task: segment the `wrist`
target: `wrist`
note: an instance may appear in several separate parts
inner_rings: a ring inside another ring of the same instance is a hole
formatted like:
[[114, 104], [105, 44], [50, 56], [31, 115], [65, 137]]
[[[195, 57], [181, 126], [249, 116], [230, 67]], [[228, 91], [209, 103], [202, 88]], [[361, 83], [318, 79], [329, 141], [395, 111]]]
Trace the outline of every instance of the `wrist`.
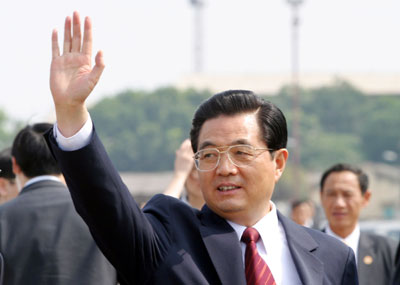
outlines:
[[57, 122], [58, 128], [62, 135], [66, 137], [70, 137], [76, 134], [82, 127], [86, 122], [88, 120], [89, 114], [84, 103], [80, 105], [72, 106], [55, 106]]

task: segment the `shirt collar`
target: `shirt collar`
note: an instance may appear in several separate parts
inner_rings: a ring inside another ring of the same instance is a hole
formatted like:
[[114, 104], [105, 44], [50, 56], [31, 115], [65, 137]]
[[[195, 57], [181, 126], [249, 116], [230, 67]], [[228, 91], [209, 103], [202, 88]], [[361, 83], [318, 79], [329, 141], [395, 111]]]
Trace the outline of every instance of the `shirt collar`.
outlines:
[[32, 184], [36, 183], [40, 181], [49, 180], [60, 182], [62, 181], [58, 178], [52, 175], [40, 175], [42, 176], [37, 176], [33, 178], [30, 179], [25, 183], [24, 188]]
[[[259, 233], [264, 245], [273, 245], [276, 241], [280, 239], [281, 230], [279, 226], [279, 222], [277, 214], [277, 209], [275, 204], [270, 200], [271, 210], [252, 227], [256, 229]], [[227, 220], [227, 221], [232, 227], [235, 231], [238, 237], [239, 242], [243, 233], [247, 226], [240, 225], [231, 221]], [[266, 250], [268, 253], [269, 246], [266, 246]]]
[[329, 224], [327, 225], [326, 232], [327, 234], [336, 238], [340, 240], [353, 249], [355, 255], [357, 258], [358, 246], [360, 235], [360, 228], [358, 222], [357, 224], [353, 231], [347, 237], [343, 238], [334, 233], [330, 227]]

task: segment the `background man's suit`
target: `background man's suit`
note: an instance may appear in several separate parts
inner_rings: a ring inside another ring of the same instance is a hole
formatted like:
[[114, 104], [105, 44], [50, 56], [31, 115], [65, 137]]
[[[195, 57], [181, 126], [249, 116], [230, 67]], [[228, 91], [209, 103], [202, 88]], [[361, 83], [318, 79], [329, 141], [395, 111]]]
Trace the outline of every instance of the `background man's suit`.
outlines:
[[44, 284], [63, 284], [67, 285], [76, 284], [116, 284], [116, 271], [105, 258], [95, 244], [84, 222], [75, 211], [68, 189], [61, 182], [46, 180], [31, 184], [22, 189], [21, 193], [13, 200], [0, 206], [0, 250], [4, 258], [4, 284], [12, 285], [31, 284], [37, 285]]
[[396, 249], [396, 243], [393, 241], [381, 236], [367, 233], [361, 232], [360, 237], [358, 251], [357, 263], [358, 275], [360, 284], [366, 285], [373, 284], [390, 284], [390, 278], [393, 273], [394, 267], [394, 257]]
[[[177, 199], [158, 194], [148, 202], [143, 212], [138, 207], [108, 157], [95, 132], [89, 145], [77, 151], [65, 152], [59, 149], [50, 131], [47, 136], [51, 148], [60, 165], [70, 189], [77, 210], [89, 226], [100, 248], [118, 270], [124, 284], [245, 284], [244, 266], [239, 241], [235, 232], [226, 221], [214, 213], [206, 206], [200, 211], [194, 209]], [[333, 238], [327, 236], [320, 232], [304, 228], [295, 224], [278, 213], [279, 219], [285, 231], [290, 251], [303, 284], [357, 284], [355, 260], [352, 250]]]
[[400, 284], [400, 242], [399, 242], [397, 247], [397, 251], [395, 257], [395, 271], [393, 275], [393, 279], [391, 285], [396, 285]]
[[[358, 245], [357, 264], [357, 268], [359, 284], [363, 285], [376, 284], [390, 284], [391, 276], [393, 275], [394, 267], [394, 259], [396, 248], [396, 243], [390, 239], [385, 237], [369, 233], [361, 232]], [[321, 232], [327, 232], [324, 228]]]

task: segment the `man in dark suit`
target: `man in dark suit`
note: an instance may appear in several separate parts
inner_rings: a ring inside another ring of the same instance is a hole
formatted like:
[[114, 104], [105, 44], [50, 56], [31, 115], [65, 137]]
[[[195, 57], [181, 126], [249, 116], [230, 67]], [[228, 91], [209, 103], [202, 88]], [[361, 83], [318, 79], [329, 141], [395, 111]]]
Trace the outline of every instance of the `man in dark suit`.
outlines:
[[12, 147], [12, 155], [13, 169], [20, 192], [16, 198], [0, 206], [0, 250], [4, 259], [4, 284], [10, 285], [31, 284], [67, 285], [74, 284], [112, 285], [116, 283], [116, 271], [106, 259], [98, 248], [90, 234], [87, 227], [75, 210], [68, 190], [62, 180], [60, 169], [51, 154], [43, 137], [43, 133], [50, 128], [51, 124], [44, 123], [26, 127], [17, 134]]
[[393, 273], [394, 267], [394, 256], [396, 248], [396, 243], [392, 240], [385, 237], [369, 233], [361, 232], [358, 222], [361, 211], [368, 203], [371, 197], [371, 193], [368, 188], [368, 176], [358, 167], [348, 164], [339, 163], [326, 170], [322, 176], [320, 186], [320, 195], [325, 214], [328, 221], [328, 225], [324, 231], [329, 235], [333, 236], [344, 242], [352, 248], [356, 256], [358, 272], [358, 276], [360, 284], [390, 284], [390, 279]]
[[228, 91], [215, 95], [201, 105], [195, 114], [190, 136], [201, 188], [206, 204], [200, 211], [172, 197], [157, 195], [147, 203], [143, 211], [136, 204], [107, 155], [93, 127], [85, 102], [101, 75], [104, 65], [102, 53], [97, 53], [94, 68], [90, 67], [92, 38], [90, 18], [85, 18], [85, 30], [82, 46], [79, 15], [75, 11], [72, 23], [70, 17], [66, 18], [63, 56], [60, 54], [56, 31], [52, 35], [53, 51], [50, 82], [58, 122], [52, 131], [47, 134], [48, 142], [62, 169], [78, 212], [84, 218], [100, 248], [117, 269], [123, 284], [247, 284], [358, 284], [355, 262], [351, 249], [335, 239], [320, 232], [299, 226], [280, 214], [270, 199], [276, 183], [283, 173], [288, 155], [286, 148], [287, 132], [285, 117], [277, 107], [248, 91]]

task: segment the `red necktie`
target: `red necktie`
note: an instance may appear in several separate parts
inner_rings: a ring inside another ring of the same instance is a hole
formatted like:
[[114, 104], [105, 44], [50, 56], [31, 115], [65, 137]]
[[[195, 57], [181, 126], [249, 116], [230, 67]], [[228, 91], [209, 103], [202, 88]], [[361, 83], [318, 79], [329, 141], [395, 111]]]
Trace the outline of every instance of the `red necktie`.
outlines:
[[276, 284], [271, 272], [267, 264], [261, 257], [258, 253], [257, 249], [256, 244], [260, 236], [257, 230], [249, 227], [244, 232], [242, 236], [241, 241], [246, 244], [245, 257], [245, 272], [247, 283], [249, 285], [274, 285]]

